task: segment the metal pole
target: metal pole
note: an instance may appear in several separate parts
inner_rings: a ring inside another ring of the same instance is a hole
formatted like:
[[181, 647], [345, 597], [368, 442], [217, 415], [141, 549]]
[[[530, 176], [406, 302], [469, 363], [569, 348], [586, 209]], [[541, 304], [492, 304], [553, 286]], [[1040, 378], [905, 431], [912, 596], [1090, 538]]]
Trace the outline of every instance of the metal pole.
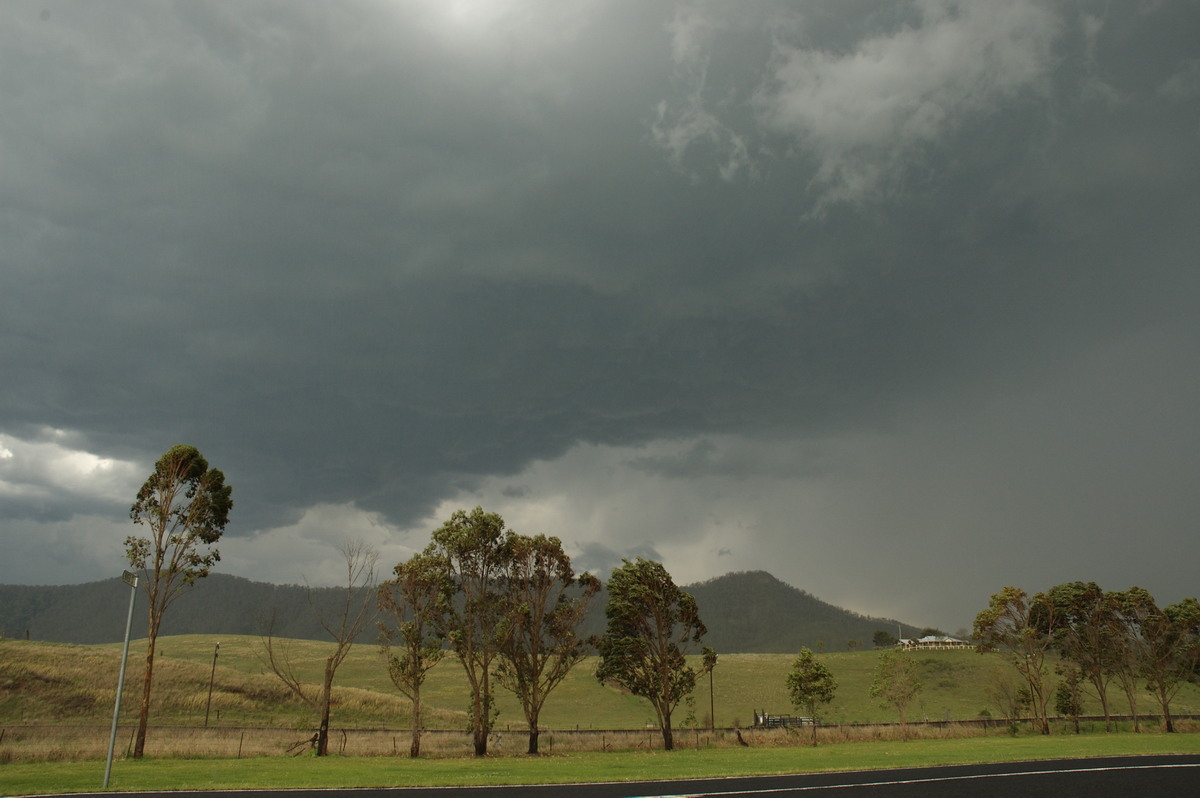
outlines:
[[126, 571], [122, 575], [123, 581], [131, 587], [130, 598], [118, 684], [116, 691], [115, 703], [105, 770], [102, 788], [107, 789], [109, 784], [123, 688], [130, 637], [131, 628], [138, 578], [136, 574]]
[[209, 722], [209, 712], [211, 705], [211, 700], [213, 689], [213, 685], [215, 677], [215, 670], [220, 644], [218, 641], [215, 646], [209, 687], [204, 726], [207, 727]]
[[715, 731], [715, 703], [713, 687], [713, 674], [712, 669], [709, 670], [710, 690], [710, 730]]

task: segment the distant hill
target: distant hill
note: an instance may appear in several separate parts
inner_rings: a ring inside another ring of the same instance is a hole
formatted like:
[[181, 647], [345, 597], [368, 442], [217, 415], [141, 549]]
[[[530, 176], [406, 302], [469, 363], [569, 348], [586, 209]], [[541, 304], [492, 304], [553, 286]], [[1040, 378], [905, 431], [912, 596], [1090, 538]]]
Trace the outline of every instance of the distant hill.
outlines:
[[918, 636], [920, 628], [894, 620], [863, 616], [825, 602], [804, 591], [786, 584], [765, 571], [732, 573], [683, 588], [695, 597], [703, 620], [710, 631], [703, 642], [720, 652], [755, 653], [795, 653], [802, 647], [832, 651], [847, 650], [852, 639], [858, 648], [869, 648], [876, 630], [883, 630], [895, 636], [899, 626], [905, 636]]
[[[858, 647], [868, 648], [876, 629], [895, 634], [898, 624], [896, 620], [870, 618], [830, 605], [761, 571], [730, 574], [683, 588], [695, 597], [709, 632], [703, 643], [725, 653], [791, 653], [803, 646], [831, 651], [847, 649], [852, 639]], [[327, 639], [313, 608], [322, 608], [331, 618], [342, 595], [341, 589], [269, 584], [218, 573], [198, 582], [178, 598], [165, 615], [161, 634], [262, 634], [274, 616], [274, 633], [282, 637], [319, 640]], [[119, 642], [123, 637], [130, 590], [118, 577], [110, 580], [65, 586], [0, 585], [0, 636], [83, 644]], [[583, 630], [589, 634], [604, 631], [604, 593], [596, 599]], [[133, 637], [144, 637], [147, 623], [145, 597], [139, 590], [133, 626]], [[374, 642], [374, 628], [366, 630], [359, 642]], [[904, 635], [915, 635], [919, 627], [901, 624]]]
[[[274, 613], [274, 631], [277, 636], [300, 639], [327, 639], [313, 608], [322, 608], [331, 618], [344, 590], [263, 583], [216, 572], [183, 592], [166, 612], [160, 635], [217, 633], [255, 635], [266, 632]], [[28, 636], [33, 640], [90, 644], [122, 641], [131, 590], [119, 577], [97, 582], [60, 586], [0, 585], [0, 635], [15, 638]], [[145, 637], [148, 619], [145, 594], [139, 585], [132, 630], [133, 637]], [[375, 628], [364, 634], [364, 641], [375, 639]]]

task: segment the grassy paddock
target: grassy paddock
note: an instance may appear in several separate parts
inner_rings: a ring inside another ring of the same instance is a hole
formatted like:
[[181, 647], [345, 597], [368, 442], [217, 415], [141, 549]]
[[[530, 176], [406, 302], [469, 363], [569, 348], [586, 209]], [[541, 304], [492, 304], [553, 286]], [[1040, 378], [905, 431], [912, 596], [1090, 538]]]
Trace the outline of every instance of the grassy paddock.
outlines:
[[[1028, 735], [927, 740], [855, 742], [821, 746], [763, 745], [680, 749], [674, 752], [648, 751], [558, 753], [540, 757], [508, 756], [477, 759], [470, 757], [408, 759], [404, 757], [281, 757], [210, 760], [160, 759], [127, 760], [114, 763], [112, 790], [177, 790], [223, 788], [334, 788], [441, 785], [483, 785], [643, 780], [891, 768], [1082, 757], [1173, 753], [1200, 754], [1200, 732], [1169, 734], [1154, 733], [1134, 734]], [[103, 778], [103, 760], [44, 763], [13, 763], [0, 766], [0, 793], [11, 796], [98, 790]]]
[[[161, 638], [150, 719], [157, 726], [201, 726], [205, 719], [215, 643], [221, 643], [211, 704], [211, 725], [230, 727], [312, 728], [316, 712], [291, 696], [261, 662], [261, 641], [252, 637], [193, 635]], [[0, 725], [105, 725], [110, 721], [121, 645], [83, 646], [0, 640]], [[708, 679], [701, 679], [691, 701], [680, 706], [674, 719], [676, 726], [692, 725], [717, 727], [751, 726], [755, 709], [776, 714], [793, 713], [785, 681], [795, 655], [721, 653], [710, 697]], [[996, 678], [1014, 679], [1013, 667], [1001, 656], [952, 651], [920, 653], [917, 657], [925, 687], [909, 709], [910, 720], [966, 720], [999, 713], [986, 696]], [[549, 699], [539, 721], [551, 729], [640, 729], [655, 719], [648, 702], [594, 679], [595, 657], [577, 666]], [[407, 728], [411, 705], [392, 687], [377, 648], [357, 645], [337, 674], [332, 719], [334, 726], [363, 729]], [[868, 695], [878, 652], [858, 651], [819, 655], [838, 680], [837, 696], [821, 713], [826, 724], [880, 723], [897, 720], [896, 711], [883, 707]], [[461, 666], [449, 656], [432, 670], [423, 691], [426, 728], [458, 731], [467, 728], [467, 685]], [[319, 683], [330, 644], [311, 641], [284, 641], [302, 678]], [[136, 714], [141, 687], [140, 640], [132, 650], [123, 705], [123, 723]], [[497, 692], [498, 728], [515, 735], [524, 724], [519, 704], [506, 690]], [[1176, 714], [1200, 713], [1200, 686], [1186, 684], [1172, 705]], [[1156, 712], [1157, 706], [1147, 694], [1139, 701], [1142, 712]], [[1127, 712], [1123, 696], [1110, 695], [1114, 712]], [[1096, 715], [1098, 701], [1087, 699], [1084, 712]]]

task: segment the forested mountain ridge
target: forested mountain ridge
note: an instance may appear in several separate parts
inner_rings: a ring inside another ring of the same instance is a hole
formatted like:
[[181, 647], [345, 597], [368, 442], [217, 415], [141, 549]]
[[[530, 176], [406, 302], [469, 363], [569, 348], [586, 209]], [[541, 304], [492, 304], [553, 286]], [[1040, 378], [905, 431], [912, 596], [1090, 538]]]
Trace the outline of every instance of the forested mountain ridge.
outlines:
[[[269, 584], [215, 572], [182, 593], [165, 612], [161, 635], [216, 633], [246, 635], [265, 634], [273, 622], [275, 636], [303, 639], [323, 639], [327, 637], [318, 620], [317, 609], [332, 617], [344, 594], [344, 589]], [[95, 582], [60, 586], [0, 585], [0, 636], [23, 637], [50, 642], [91, 643], [119, 642], [123, 637], [131, 589], [119, 578]], [[134, 637], [144, 636], [147, 628], [146, 596], [139, 585], [135, 605], [132, 633]], [[371, 628], [363, 640], [373, 640], [377, 630]]]
[[921, 627], [900, 623], [896, 620], [863, 616], [820, 600], [805, 591], [790, 586], [765, 571], [733, 573], [684, 587], [697, 601], [701, 617], [709, 631], [703, 642], [720, 652], [739, 653], [795, 653], [802, 647], [831, 651], [846, 650], [851, 647], [870, 648], [874, 634], [879, 629], [895, 636], [899, 628], [905, 636], [918, 636]]
[[[763, 572], [733, 573], [683, 588], [697, 599], [701, 617], [710, 631], [702, 643], [725, 653], [790, 653], [804, 646], [844, 651], [852, 639], [858, 647], [869, 647], [876, 629], [896, 633], [898, 621], [865, 617], [826, 603]], [[255, 635], [265, 633], [274, 618], [274, 634], [281, 637], [320, 640], [328, 638], [316, 617], [319, 610], [333, 617], [344, 594], [343, 589], [269, 584], [218, 573], [201, 580], [179, 597], [166, 613], [161, 634], [222, 634]], [[0, 636], [47, 641], [90, 644], [120, 641], [123, 637], [130, 590], [118, 577], [104, 581], [62, 586], [0, 585]], [[583, 629], [588, 634], [603, 632], [605, 593], [597, 595]], [[132, 635], [144, 636], [146, 628], [145, 597], [139, 588]], [[366, 629], [359, 642], [374, 643], [376, 629]], [[918, 627], [902, 624], [904, 635], [914, 634]]]

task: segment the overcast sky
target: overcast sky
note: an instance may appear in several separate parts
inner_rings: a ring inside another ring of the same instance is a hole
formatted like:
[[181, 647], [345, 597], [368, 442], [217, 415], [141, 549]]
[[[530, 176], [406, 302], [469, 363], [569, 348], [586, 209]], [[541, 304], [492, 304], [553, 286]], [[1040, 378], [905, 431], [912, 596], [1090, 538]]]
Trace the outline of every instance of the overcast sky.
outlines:
[[454, 509], [484, 505], [520, 532], [559, 535], [578, 566], [605, 576], [621, 557], [653, 556], [682, 584], [758, 568], [851, 610], [956, 631], [1008, 583], [1034, 590], [1081, 578], [1114, 590], [1139, 583], [1165, 602], [1200, 592], [1200, 6], [1193, 2], [912, 1], [403, 0], [216, 2], [7, 2], [0, 12], [0, 583], [78, 583], [120, 574], [131, 499], [161, 453], [177, 442], [196, 445], [235, 488], [219, 570], [261, 581], [334, 584], [340, 571], [336, 543], [363, 538], [391, 565], [420, 549]]

